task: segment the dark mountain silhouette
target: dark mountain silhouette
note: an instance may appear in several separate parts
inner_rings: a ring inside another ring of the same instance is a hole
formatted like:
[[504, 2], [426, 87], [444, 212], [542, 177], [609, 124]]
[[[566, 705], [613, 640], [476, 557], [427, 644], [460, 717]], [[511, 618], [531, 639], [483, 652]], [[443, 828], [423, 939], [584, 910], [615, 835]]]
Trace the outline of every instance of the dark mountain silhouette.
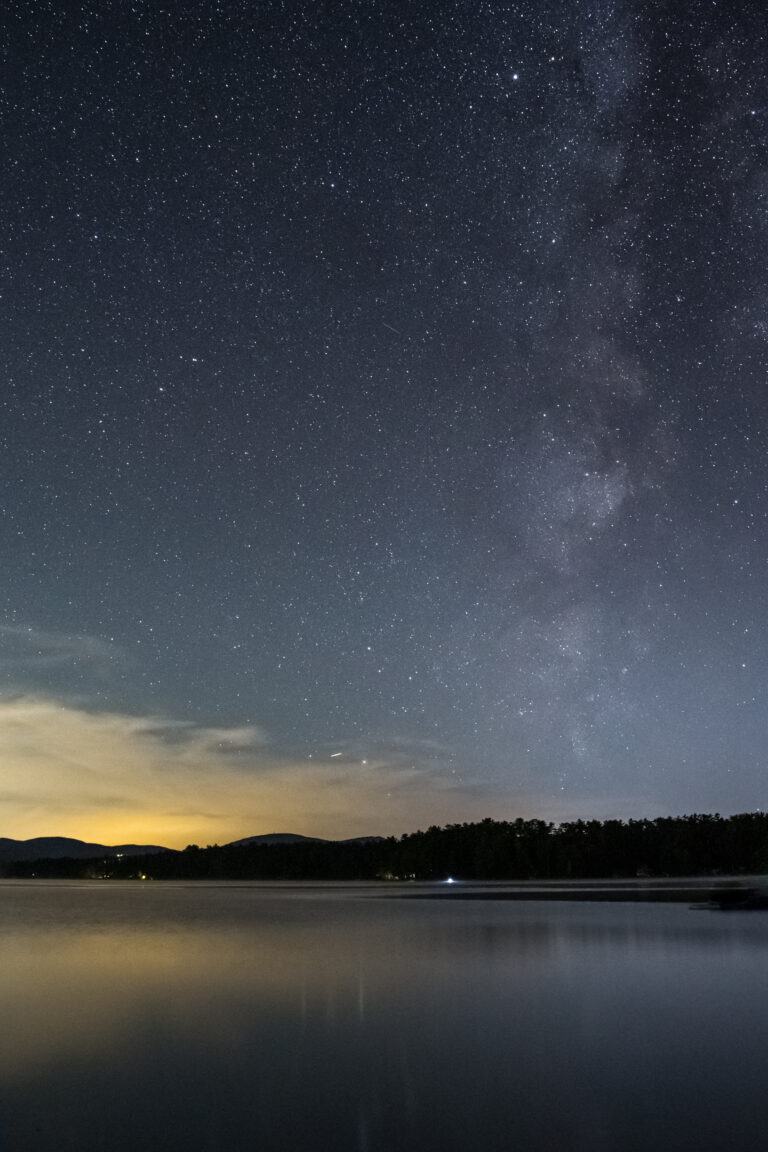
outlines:
[[224, 845], [226, 847], [236, 847], [248, 845], [289, 844], [307, 843], [326, 844], [332, 843], [341, 844], [360, 844], [379, 841], [384, 838], [377, 836], [369, 836], [355, 837], [337, 841], [289, 833], [272, 833], [243, 838]]
[[[89, 843], [73, 838], [53, 836], [22, 840], [0, 837], [0, 866], [18, 862], [29, 862], [42, 859], [55, 860], [80, 860], [110, 857], [126, 857], [151, 855], [157, 853], [172, 853], [176, 851], [161, 846], [128, 844], [110, 846], [97, 843]], [[271, 833], [241, 839], [223, 846], [229, 848], [253, 846], [316, 844], [363, 844], [379, 841], [381, 837], [356, 837], [341, 841], [334, 841], [288, 833]]]
[[243, 838], [229, 843], [224, 846], [229, 847], [233, 847], [257, 844], [290, 844], [302, 842], [327, 842], [318, 838], [288, 833], [273, 833], [271, 834], [265, 834]]
[[39, 837], [26, 840], [17, 840], [0, 837], [0, 863], [20, 861], [31, 861], [43, 858], [52, 859], [87, 859], [99, 856], [124, 856], [141, 855], [169, 851], [161, 846], [128, 844], [113, 846], [84, 842], [78, 839], [63, 837]]

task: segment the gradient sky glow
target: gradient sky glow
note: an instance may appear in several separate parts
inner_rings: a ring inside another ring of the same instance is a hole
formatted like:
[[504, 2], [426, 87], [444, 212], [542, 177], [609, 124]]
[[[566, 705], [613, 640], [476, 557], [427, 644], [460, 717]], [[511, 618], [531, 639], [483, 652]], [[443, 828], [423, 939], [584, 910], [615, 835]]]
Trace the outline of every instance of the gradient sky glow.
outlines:
[[10, 0], [0, 17], [5, 48], [0, 296], [0, 541], [0, 836], [69, 835], [106, 842], [207, 843], [281, 829], [325, 836], [388, 833], [477, 816], [620, 817], [763, 808], [768, 734], [768, 531], [768, 90], [762, 5], [569, 0], [298, 3]]

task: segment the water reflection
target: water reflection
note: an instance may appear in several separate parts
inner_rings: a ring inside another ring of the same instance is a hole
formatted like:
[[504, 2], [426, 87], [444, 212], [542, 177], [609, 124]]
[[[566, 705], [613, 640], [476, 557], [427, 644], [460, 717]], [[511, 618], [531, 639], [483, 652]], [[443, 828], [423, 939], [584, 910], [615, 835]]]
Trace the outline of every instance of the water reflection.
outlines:
[[661, 1149], [759, 1148], [768, 1116], [763, 1085], [768, 1066], [768, 916], [691, 912], [683, 906], [431, 902], [370, 899], [366, 891], [162, 886], [31, 886], [0, 884], [0, 1147], [5, 1151], [164, 1149], [418, 1149]]

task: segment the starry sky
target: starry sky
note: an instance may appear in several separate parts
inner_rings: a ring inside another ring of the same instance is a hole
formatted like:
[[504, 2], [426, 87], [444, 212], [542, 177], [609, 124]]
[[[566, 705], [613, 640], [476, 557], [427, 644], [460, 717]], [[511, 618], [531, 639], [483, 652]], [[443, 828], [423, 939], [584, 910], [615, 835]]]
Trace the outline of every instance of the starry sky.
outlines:
[[647, 0], [312, 0], [98, 0], [9, 0], [3, 10], [0, 326], [0, 764], [0, 835], [63, 835], [181, 845], [283, 830], [330, 836], [383, 833], [478, 817], [630, 817], [761, 808], [766, 797], [768, 637], [765, 603], [768, 551], [768, 98], [765, 13], [760, 3]]

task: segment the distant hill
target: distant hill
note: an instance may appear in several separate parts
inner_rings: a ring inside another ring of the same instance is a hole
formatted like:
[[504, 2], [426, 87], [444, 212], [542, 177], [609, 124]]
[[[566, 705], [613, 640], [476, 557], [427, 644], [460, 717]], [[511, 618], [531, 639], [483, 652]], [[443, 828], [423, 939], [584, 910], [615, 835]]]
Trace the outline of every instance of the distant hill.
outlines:
[[17, 840], [0, 837], [0, 864], [21, 861], [31, 861], [44, 858], [51, 859], [85, 859], [102, 856], [119, 856], [142, 855], [170, 851], [162, 846], [129, 844], [113, 846], [84, 842], [78, 839], [63, 837], [39, 837], [26, 840]]
[[[176, 851], [161, 846], [128, 844], [110, 846], [66, 837], [40, 837], [22, 840], [0, 837], [0, 865], [44, 859], [87, 859], [99, 857], [137, 856]], [[362, 844], [381, 840], [382, 836], [356, 837], [341, 841], [332, 841], [290, 833], [272, 833], [239, 839], [224, 846], [227, 847], [242, 847], [250, 845], [287, 845], [305, 843], [327, 844], [335, 843]]]
[[387, 838], [384, 837], [372, 835], [370, 836], [362, 836], [344, 839], [340, 841], [336, 841], [336, 843], [347, 844], [361, 844], [381, 842]]
[[290, 844], [302, 842], [324, 842], [320, 838], [303, 836], [303, 835], [287, 833], [273, 833], [247, 837], [229, 843], [224, 846], [229, 847], [234, 847], [259, 844]]
[[297, 834], [285, 833], [272, 833], [243, 838], [225, 845], [225, 847], [235, 847], [248, 845], [291, 844], [302, 843], [338, 843], [359, 844], [379, 841], [384, 838], [377, 836], [370, 836], [354, 837], [339, 841], [335, 841], [314, 837], [309, 837]]

